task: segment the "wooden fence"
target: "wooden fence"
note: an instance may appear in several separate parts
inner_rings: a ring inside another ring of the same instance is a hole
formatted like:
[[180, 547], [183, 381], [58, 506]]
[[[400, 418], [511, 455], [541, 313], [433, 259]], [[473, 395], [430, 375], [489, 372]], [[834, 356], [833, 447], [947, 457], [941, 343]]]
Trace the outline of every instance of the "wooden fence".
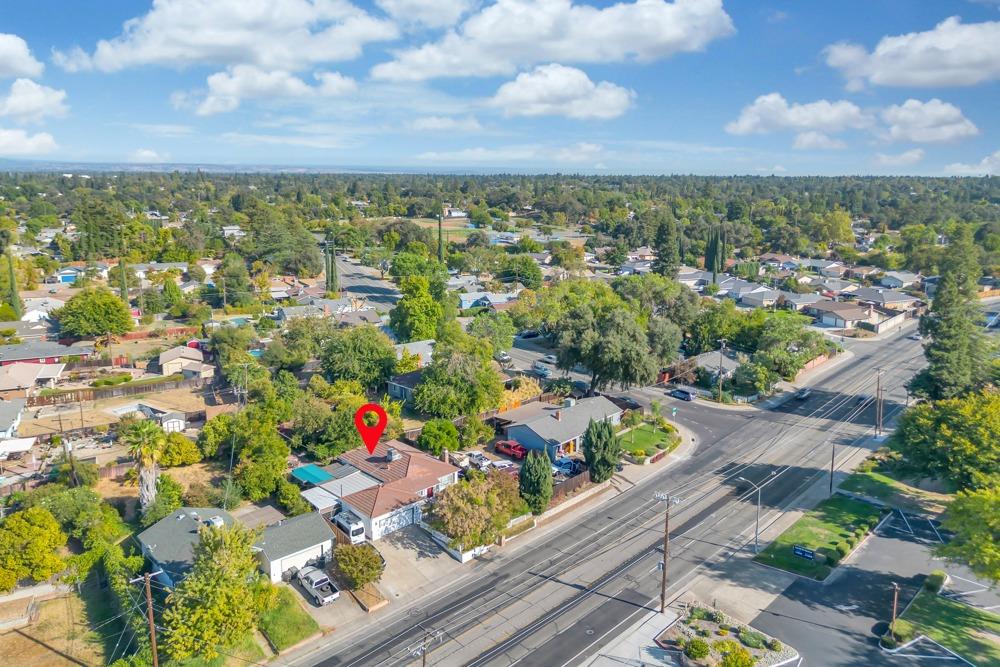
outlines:
[[569, 478], [553, 487], [553, 493], [551, 501], [552, 505], [557, 504], [566, 498], [570, 494], [591, 482], [590, 473], [588, 469], [575, 476]]
[[98, 475], [100, 479], [116, 479], [125, 475], [127, 472], [135, 467], [135, 462], [126, 462], [103, 466], [98, 468]]
[[51, 395], [32, 396], [27, 398], [26, 407], [36, 407], [56, 405], [121, 397], [160, 392], [182, 388], [198, 388], [212, 384], [213, 379], [205, 378], [190, 378], [190, 379], [142, 384], [124, 384], [119, 386], [103, 388], [84, 388]]

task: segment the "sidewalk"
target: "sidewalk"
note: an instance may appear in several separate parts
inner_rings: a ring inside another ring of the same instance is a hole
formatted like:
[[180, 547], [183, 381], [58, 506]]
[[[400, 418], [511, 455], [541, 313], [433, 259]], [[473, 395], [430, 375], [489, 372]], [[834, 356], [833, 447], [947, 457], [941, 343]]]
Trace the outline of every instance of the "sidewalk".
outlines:
[[659, 647], [653, 640], [677, 619], [677, 614], [669, 608], [664, 615], [654, 610], [643, 614], [635, 624], [622, 630], [617, 639], [607, 645], [596, 655], [584, 664], [589, 667], [672, 667], [677, 664], [672, 653]]

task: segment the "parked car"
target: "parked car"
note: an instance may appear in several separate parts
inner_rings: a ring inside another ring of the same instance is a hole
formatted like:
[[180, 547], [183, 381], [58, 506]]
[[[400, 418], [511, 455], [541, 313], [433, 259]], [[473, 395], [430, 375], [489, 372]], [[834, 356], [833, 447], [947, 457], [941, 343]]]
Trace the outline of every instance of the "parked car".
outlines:
[[556, 354], [545, 354], [541, 359], [542, 362], [549, 364], [555, 365], [558, 360]]
[[532, 365], [532, 369], [539, 377], [543, 379], [547, 379], [552, 376], [552, 369], [548, 366], [540, 361], [535, 361]]
[[693, 401], [697, 398], [693, 391], [677, 388], [672, 390], [669, 394], [670, 396], [681, 400], [688, 401]]
[[811, 388], [807, 387], [803, 387], [796, 392], [795, 397], [798, 400], [806, 400], [811, 394]]
[[537, 338], [541, 335], [538, 331], [534, 330], [526, 330], [517, 335], [522, 339], [528, 339]]
[[331, 581], [324, 571], [312, 566], [307, 566], [297, 572], [298, 580], [302, 587], [317, 606], [324, 606], [333, 602], [339, 597], [339, 591], [335, 584]]
[[576, 465], [573, 459], [566, 457], [560, 457], [554, 462], [553, 467], [557, 469], [560, 474], [568, 477], [574, 475], [576, 470]]
[[637, 401], [630, 397], [626, 396], [605, 396], [610, 400], [618, 407], [624, 410], [642, 410], [642, 406]]
[[523, 445], [514, 440], [500, 440], [495, 445], [495, 451], [519, 460], [526, 458], [528, 451]]
[[496, 361], [502, 364], [508, 364], [512, 362], [512, 358], [510, 354], [504, 351], [498, 351], [495, 356]]
[[365, 528], [363, 522], [356, 515], [349, 511], [343, 511], [334, 516], [334, 523], [349, 537], [351, 544], [359, 544], [365, 542]]
[[507, 470], [518, 467], [513, 462], [505, 460], [497, 460], [492, 462], [492, 467], [501, 470]]
[[914, 333], [907, 336], [908, 339], [918, 341], [922, 340], [922, 335], [919, 333]]
[[481, 470], [489, 469], [491, 463], [490, 459], [480, 452], [473, 452], [469, 454], [469, 459], [471, 466]]

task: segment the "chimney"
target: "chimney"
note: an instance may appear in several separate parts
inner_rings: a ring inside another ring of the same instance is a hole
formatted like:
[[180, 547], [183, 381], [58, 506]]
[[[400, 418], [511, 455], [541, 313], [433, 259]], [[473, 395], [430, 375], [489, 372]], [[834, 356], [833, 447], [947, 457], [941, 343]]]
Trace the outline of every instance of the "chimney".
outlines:
[[561, 421], [561, 416], [562, 412], [561, 410], [558, 410], [554, 411], [553, 416], [556, 421]]
[[444, 448], [441, 453], [440, 460], [446, 463], [450, 462], [449, 461], [449, 453], [447, 448]]

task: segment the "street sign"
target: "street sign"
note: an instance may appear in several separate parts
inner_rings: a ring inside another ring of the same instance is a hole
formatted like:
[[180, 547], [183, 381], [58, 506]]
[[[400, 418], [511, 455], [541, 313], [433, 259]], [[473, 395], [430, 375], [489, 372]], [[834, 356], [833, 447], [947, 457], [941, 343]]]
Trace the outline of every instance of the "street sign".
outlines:
[[810, 560], [815, 560], [815, 551], [811, 550], [799, 545], [793, 545], [793, 554], [799, 557]]
[[677, 411], [678, 411], [676, 407], [673, 407], [672, 410], [672, 417], [676, 417]]

